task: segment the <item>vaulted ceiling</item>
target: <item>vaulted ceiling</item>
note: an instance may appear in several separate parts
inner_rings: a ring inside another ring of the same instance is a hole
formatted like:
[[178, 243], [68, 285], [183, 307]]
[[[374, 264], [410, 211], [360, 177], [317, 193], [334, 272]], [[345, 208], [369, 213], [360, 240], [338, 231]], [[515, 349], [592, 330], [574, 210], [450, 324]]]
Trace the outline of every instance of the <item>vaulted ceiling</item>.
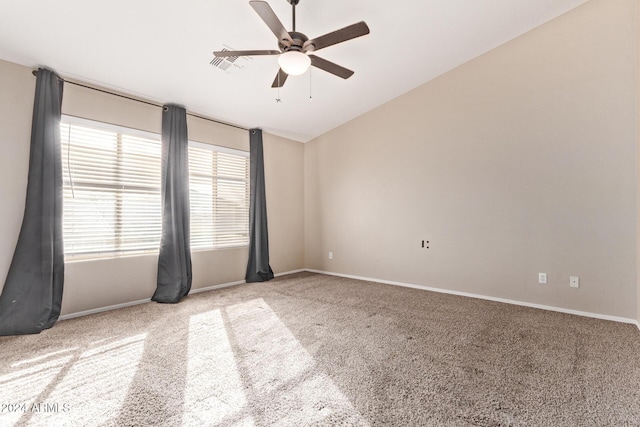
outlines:
[[[189, 111], [245, 127], [260, 127], [270, 133], [305, 142], [354, 118], [578, 6], [588, 0], [409, 0], [402, 2], [371, 0], [301, 0], [297, 8], [297, 30], [313, 38], [362, 20], [366, 21], [372, 32], [368, 35], [320, 50], [317, 55], [355, 71], [350, 79], [344, 80], [315, 68], [300, 77], [290, 77], [280, 91], [270, 88], [278, 69], [276, 56], [240, 58], [226, 70], [210, 65], [215, 49], [277, 49], [276, 38], [246, 0], [120, 0], [102, 1], [68, 0], [57, 2], [46, 0], [0, 1], [0, 58], [31, 67], [48, 66], [66, 78], [73, 78], [161, 103], [171, 102], [184, 105]], [[270, 5], [287, 29], [291, 30], [291, 7], [287, 0], [268, 0]]]

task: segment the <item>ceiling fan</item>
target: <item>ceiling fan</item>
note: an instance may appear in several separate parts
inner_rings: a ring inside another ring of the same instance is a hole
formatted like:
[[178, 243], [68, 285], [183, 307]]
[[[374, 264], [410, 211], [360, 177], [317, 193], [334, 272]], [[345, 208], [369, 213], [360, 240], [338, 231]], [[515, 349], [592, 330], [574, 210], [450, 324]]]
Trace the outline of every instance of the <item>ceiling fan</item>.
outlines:
[[312, 54], [311, 53], [330, 46], [368, 34], [370, 30], [365, 22], [360, 22], [329, 33], [311, 40], [304, 34], [296, 31], [296, 21], [295, 8], [300, 0], [287, 0], [292, 6], [293, 30], [288, 32], [266, 1], [250, 1], [249, 3], [269, 28], [277, 36], [279, 50], [215, 51], [214, 55], [218, 57], [273, 55], [279, 55], [278, 62], [280, 69], [271, 87], [282, 87], [289, 75], [302, 75], [311, 65], [344, 79], [351, 77], [355, 72]]

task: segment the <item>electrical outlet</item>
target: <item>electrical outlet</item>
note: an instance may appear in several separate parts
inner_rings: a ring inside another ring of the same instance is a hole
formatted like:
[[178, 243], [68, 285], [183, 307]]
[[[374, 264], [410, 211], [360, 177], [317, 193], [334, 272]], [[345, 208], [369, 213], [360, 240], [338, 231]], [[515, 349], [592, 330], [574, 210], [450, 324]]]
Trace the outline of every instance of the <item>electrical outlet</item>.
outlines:
[[328, 252], [328, 259], [332, 260], [333, 258], [333, 252]]
[[579, 277], [577, 276], [570, 276], [570, 287], [575, 288], [579, 288]]
[[545, 273], [539, 273], [539, 277], [538, 280], [539, 284], [547, 284], [547, 274]]

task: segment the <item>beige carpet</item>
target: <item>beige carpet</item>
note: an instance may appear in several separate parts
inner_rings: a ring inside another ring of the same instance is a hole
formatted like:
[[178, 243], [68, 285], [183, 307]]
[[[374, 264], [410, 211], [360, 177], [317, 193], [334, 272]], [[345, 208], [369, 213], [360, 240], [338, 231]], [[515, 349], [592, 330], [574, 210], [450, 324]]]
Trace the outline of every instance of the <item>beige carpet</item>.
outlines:
[[635, 326], [461, 297], [300, 272], [265, 284], [244, 285], [190, 296], [178, 305], [147, 304], [61, 322], [38, 336], [0, 337], [0, 425], [51, 425], [282, 426], [328, 425], [358, 426], [640, 426], [640, 333]]

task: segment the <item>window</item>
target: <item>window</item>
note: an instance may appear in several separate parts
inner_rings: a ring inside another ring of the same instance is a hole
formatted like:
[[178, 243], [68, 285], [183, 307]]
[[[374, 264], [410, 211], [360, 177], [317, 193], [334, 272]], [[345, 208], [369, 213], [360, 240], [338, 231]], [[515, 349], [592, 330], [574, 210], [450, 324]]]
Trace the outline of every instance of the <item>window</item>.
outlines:
[[[64, 180], [64, 210], [63, 225], [65, 252], [67, 256], [89, 256], [118, 255], [159, 250], [162, 223], [161, 212], [161, 144], [159, 135], [71, 117], [64, 115], [61, 127], [63, 176]], [[191, 249], [209, 249], [248, 245], [249, 202], [249, 153], [190, 141], [189, 146], [191, 225]]]
[[160, 171], [161, 143], [158, 135], [68, 117], [64, 117], [61, 127], [62, 157], [64, 184], [64, 213], [63, 222], [65, 255], [91, 254], [109, 254], [158, 250], [161, 233]]
[[249, 211], [249, 164], [248, 153], [199, 143], [190, 142], [189, 151], [191, 223], [191, 249], [203, 249], [247, 245], [249, 241], [248, 235]]

